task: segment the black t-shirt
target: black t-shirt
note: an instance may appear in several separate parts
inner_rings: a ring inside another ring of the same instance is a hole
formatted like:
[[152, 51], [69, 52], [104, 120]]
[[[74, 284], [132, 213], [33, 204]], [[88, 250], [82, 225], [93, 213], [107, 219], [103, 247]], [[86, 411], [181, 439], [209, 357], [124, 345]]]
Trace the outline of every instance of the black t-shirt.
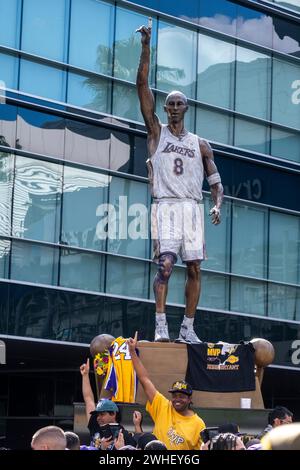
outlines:
[[[100, 427], [97, 421], [97, 417], [94, 413], [93, 416], [92, 414], [88, 423], [88, 428], [90, 432], [91, 441], [91, 445], [95, 447], [100, 448], [100, 442], [101, 438], [99, 433], [100, 431]], [[121, 428], [123, 433], [125, 446], [126, 445], [131, 445], [135, 447], [136, 447], [136, 442], [131, 433], [126, 430], [125, 429], [121, 424], [120, 426]], [[109, 447], [108, 450], [112, 450], [114, 448], [113, 445], [110, 449]]]

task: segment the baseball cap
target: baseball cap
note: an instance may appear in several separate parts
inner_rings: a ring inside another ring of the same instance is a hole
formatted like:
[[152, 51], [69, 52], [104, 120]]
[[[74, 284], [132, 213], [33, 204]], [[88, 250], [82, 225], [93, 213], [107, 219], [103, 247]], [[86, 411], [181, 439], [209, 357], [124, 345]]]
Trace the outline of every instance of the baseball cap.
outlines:
[[169, 391], [170, 393], [179, 392], [184, 393], [188, 395], [192, 395], [193, 391], [191, 386], [185, 381], [181, 380], [182, 381], [177, 381], [173, 383], [172, 387]]
[[102, 412], [117, 412], [119, 411], [118, 407], [115, 403], [108, 399], [100, 399], [96, 406], [96, 409], [89, 414], [96, 414]]

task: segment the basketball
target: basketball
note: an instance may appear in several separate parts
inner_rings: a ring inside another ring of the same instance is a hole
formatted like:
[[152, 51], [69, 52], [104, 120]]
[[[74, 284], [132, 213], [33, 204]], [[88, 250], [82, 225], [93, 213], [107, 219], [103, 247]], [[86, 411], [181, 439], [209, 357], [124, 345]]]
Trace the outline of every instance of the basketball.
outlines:
[[115, 339], [112, 335], [106, 334], [101, 334], [93, 338], [90, 344], [90, 352], [93, 358], [94, 357], [99, 353], [102, 353], [109, 348], [109, 347], [114, 340]]
[[268, 340], [261, 338], [255, 338], [250, 341], [253, 345], [255, 349], [255, 364], [259, 367], [265, 367], [273, 362], [275, 354], [275, 351], [273, 345]]

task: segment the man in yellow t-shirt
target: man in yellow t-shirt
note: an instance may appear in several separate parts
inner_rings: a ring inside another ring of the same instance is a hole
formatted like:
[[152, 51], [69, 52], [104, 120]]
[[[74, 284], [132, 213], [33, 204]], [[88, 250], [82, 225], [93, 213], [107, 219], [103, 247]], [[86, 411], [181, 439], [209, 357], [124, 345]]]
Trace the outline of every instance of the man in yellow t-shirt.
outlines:
[[186, 382], [181, 380], [174, 383], [172, 387], [169, 391], [172, 396], [170, 401], [159, 392], [151, 381], [147, 371], [136, 353], [137, 332], [133, 340], [131, 337], [128, 341], [128, 345], [134, 367], [139, 381], [142, 385], [148, 400], [146, 407], [155, 424], [153, 432], [157, 439], [161, 441], [166, 445], [168, 450], [199, 450], [202, 443], [200, 433], [206, 426], [202, 419], [191, 409], [192, 397], [192, 387]]

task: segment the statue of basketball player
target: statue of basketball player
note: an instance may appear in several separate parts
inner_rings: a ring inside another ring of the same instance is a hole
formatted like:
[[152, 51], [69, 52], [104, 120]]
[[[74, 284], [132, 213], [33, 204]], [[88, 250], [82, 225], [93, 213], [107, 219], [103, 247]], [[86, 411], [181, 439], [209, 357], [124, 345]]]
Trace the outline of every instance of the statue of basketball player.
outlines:
[[223, 198], [223, 188], [210, 145], [207, 141], [187, 131], [184, 126], [184, 116], [188, 109], [187, 97], [179, 91], [172, 91], [166, 98], [164, 109], [167, 114], [168, 125], [163, 125], [155, 113], [155, 101], [148, 82], [150, 58], [151, 18], [147, 27], [142, 25], [137, 31], [141, 33], [142, 48], [136, 83], [142, 113], [147, 131], [147, 145], [149, 157], [147, 163], [153, 199], [151, 218], [152, 237], [154, 242], [154, 259], [158, 264], [158, 270], [153, 284], [156, 306], [155, 341], [170, 342], [165, 310], [169, 279], [179, 254], [187, 266], [187, 279], [185, 289], [186, 304], [184, 317], [177, 342], [201, 343], [194, 330], [193, 324], [200, 293], [200, 263], [205, 257], [204, 230], [204, 207], [201, 203], [203, 179], [205, 175], [209, 184], [214, 205], [210, 212], [212, 223], [216, 225], [220, 223], [220, 209]]

